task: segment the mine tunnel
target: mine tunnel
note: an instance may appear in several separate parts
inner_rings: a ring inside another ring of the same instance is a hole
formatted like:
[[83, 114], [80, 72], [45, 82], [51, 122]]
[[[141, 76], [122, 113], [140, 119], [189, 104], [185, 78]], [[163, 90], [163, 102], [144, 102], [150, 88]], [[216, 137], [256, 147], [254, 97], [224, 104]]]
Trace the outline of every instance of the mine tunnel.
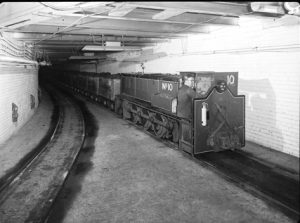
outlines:
[[155, 1], [113, 2], [0, 2], [0, 222], [43, 222], [47, 223], [60, 222], [240, 222], [299, 222], [299, 131], [300, 7], [299, 2], [167, 2]]

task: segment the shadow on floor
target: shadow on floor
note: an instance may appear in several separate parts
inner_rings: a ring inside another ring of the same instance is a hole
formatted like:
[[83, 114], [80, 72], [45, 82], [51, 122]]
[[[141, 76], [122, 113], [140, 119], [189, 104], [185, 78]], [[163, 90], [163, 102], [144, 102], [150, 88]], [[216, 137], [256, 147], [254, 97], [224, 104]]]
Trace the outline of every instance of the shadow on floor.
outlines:
[[72, 205], [77, 195], [81, 190], [81, 184], [84, 179], [86, 175], [93, 167], [93, 163], [91, 160], [94, 154], [95, 148], [94, 143], [97, 136], [98, 131], [99, 127], [95, 118], [92, 113], [90, 113], [84, 102], [80, 100], [76, 99], [82, 111], [84, 116], [86, 132], [85, 139], [83, 146], [72, 168], [70, 173], [54, 204], [46, 222], [49, 223], [54, 223], [62, 222], [67, 212]]

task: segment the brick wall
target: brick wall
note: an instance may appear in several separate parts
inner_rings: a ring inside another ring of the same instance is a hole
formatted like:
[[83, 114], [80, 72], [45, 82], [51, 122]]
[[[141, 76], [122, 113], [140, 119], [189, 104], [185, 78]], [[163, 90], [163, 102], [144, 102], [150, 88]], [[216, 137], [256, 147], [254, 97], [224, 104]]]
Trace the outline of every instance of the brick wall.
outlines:
[[[4, 62], [0, 60], [0, 145], [6, 141], [10, 137], [20, 129], [31, 117], [37, 109], [31, 109], [31, 100], [30, 95], [33, 95], [35, 100], [35, 108], [38, 106], [38, 70], [36, 65], [24, 64], [9, 62], [11, 63]], [[18, 107], [18, 118], [17, 122], [12, 122], [12, 103], [15, 103]]]

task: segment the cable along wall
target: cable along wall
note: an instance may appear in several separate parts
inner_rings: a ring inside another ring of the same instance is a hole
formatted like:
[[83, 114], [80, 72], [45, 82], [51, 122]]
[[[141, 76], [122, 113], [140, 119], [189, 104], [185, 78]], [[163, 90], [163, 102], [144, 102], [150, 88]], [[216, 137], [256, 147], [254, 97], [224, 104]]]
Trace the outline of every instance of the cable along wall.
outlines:
[[35, 56], [32, 49], [21, 42], [15, 41], [4, 34], [0, 32], [0, 124], [0, 146], [15, 133], [32, 117], [39, 103], [38, 98], [38, 63], [34, 60]]

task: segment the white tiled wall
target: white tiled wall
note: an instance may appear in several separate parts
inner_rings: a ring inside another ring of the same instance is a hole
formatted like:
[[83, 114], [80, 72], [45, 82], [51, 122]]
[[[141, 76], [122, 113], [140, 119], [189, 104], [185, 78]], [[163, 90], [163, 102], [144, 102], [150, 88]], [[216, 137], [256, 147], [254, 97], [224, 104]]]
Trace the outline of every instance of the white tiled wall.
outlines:
[[[35, 108], [38, 106], [38, 71], [36, 67], [27, 64], [26, 69], [23, 65], [19, 67], [15, 63], [11, 63], [8, 68], [6, 65], [5, 68], [1, 67], [1, 60], [0, 63], [0, 145], [6, 141], [10, 137], [20, 129], [31, 117], [37, 109], [31, 109], [31, 103], [30, 94], [34, 95], [35, 99]], [[12, 103], [15, 103], [18, 107], [18, 121], [14, 123], [12, 121]]]

